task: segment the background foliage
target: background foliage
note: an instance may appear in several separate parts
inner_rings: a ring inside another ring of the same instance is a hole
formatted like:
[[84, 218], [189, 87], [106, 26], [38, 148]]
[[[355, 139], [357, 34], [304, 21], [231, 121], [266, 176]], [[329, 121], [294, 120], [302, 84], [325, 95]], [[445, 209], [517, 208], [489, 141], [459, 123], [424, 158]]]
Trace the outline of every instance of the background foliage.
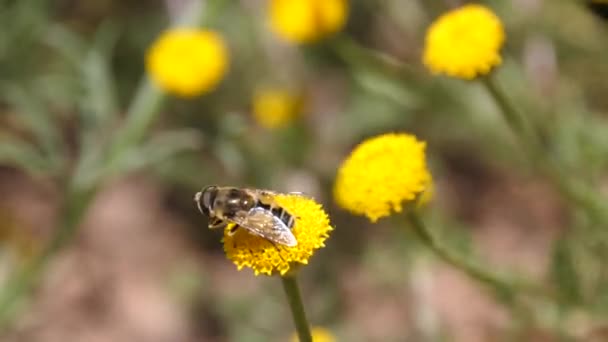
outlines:
[[[265, 1], [60, 1], [23, 0], [0, 3], [0, 241], [0, 317], [4, 341], [196, 341], [284, 341], [294, 332], [279, 284], [266, 277], [253, 277], [249, 271], [237, 272], [221, 251], [220, 234], [206, 230], [207, 221], [193, 208], [192, 195], [209, 183], [305, 192], [324, 204], [336, 228], [327, 245], [302, 272], [304, 298], [312, 324], [327, 327], [342, 341], [546, 341], [569, 340], [600, 341], [607, 339], [608, 272], [608, 214], [604, 198], [608, 157], [608, 103], [607, 24], [580, 1], [483, 1], [502, 19], [508, 33], [503, 65], [494, 74], [510, 102], [541, 132], [550, 169], [560, 169], [557, 177], [543, 168], [505, 124], [498, 108], [482, 84], [431, 76], [420, 61], [426, 27], [436, 16], [461, 2], [457, 1], [352, 1], [345, 30], [316, 44], [294, 46], [273, 35], [266, 26]], [[418, 243], [403, 217], [388, 218], [373, 225], [334, 206], [331, 187], [339, 164], [354, 146], [368, 136], [395, 131], [411, 132], [427, 142], [427, 153], [436, 185], [434, 202], [425, 212], [426, 220], [445, 246], [470, 262], [531, 286], [509, 289], [514, 295], [497, 293], [441, 261]], [[230, 71], [219, 87], [210, 94], [187, 100], [166, 96], [145, 79], [144, 53], [160, 32], [180, 20], [197, 22], [223, 33], [231, 54]], [[286, 127], [271, 129], [260, 126], [251, 114], [254, 93], [267, 86], [289, 90], [301, 97], [301, 112]]]

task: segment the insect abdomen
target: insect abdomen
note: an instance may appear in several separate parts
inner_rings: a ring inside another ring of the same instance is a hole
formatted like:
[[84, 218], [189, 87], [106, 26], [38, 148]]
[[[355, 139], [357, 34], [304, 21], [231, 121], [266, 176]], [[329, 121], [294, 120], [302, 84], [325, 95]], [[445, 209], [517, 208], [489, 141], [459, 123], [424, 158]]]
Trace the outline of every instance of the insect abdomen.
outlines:
[[263, 209], [271, 211], [272, 214], [276, 217], [280, 219], [289, 229], [293, 228], [295, 221], [292, 215], [287, 212], [287, 211], [280, 207], [272, 207], [271, 205], [262, 203], [263, 202], [259, 201], [256, 203], [256, 207], [259, 207]]

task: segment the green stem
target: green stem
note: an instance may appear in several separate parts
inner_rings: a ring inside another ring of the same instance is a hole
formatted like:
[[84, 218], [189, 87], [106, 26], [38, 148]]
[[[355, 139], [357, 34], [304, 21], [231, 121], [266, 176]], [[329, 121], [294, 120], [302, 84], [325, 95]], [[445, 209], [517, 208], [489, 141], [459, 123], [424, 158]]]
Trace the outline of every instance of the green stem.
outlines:
[[591, 219], [608, 226], [608, 206], [604, 197], [593, 190], [590, 186], [579, 179], [570, 175], [565, 175], [558, 167], [553, 165], [546, 161], [542, 166], [545, 174], [555, 185], [560, 192], [571, 202], [575, 205], [584, 209]]
[[312, 337], [309, 324], [305, 313], [302, 300], [295, 275], [290, 275], [281, 277], [282, 284], [287, 297], [300, 342], [312, 342]]
[[532, 148], [536, 151], [540, 142], [540, 136], [535, 136], [530, 130], [523, 118], [514, 107], [513, 107], [499, 87], [492, 75], [480, 78], [482, 83], [495, 101], [500, 110], [501, 113], [513, 132], [528, 145], [532, 144], [532, 146], [527, 146]]
[[433, 235], [419, 216], [414, 211], [410, 211], [407, 215], [407, 217], [412, 226], [414, 231], [423, 243], [445, 262], [461, 270], [473, 278], [487, 285], [497, 293], [501, 299], [511, 303], [514, 298], [516, 292], [512, 289], [513, 285], [496, 275], [492, 273], [456, 254], [442, 246], [438, 239]]
[[108, 163], [112, 164], [119, 161], [128, 148], [137, 143], [142, 139], [156, 117], [159, 111], [165, 97], [160, 89], [153, 84], [147, 77], [144, 77], [128, 110], [123, 124], [116, 134], [115, 139], [110, 148], [108, 159]]
[[[156, 118], [166, 97], [161, 89], [156, 86], [148, 77], [144, 76], [140, 83], [134, 99], [128, 109], [124, 123], [116, 134], [114, 142], [111, 146], [108, 157], [108, 164], [118, 163], [130, 146], [137, 144], [145, 135]], [[194, 1], [189, 9], [185, 11], [182, 18], [178, 21], [178, 25], [199, 26], [205, 23], [207, 24], [215, 18], [231, 2], [224, 0], [209, 1], [203, 9], [200, 1]]]
[[519, 112], [515, 109], [496, 83], [496, 81], [492, 76], [488, 76], [481, 79], [483, 84], [495, 101], [507, 123], [511, 129], [520, 139], [526, 150], [530, 155], [531, 160], [556, 187], [564, 197], [577, 206], [584, 209], [588, 215], [597, 221], [608, 225], [608, 207], [604, 198], [598, 194], [593, 188], [583, 182], [578, 178], [566, 173], [558, 162], [552, 159], [551, 155], [544, 144], [540, 132], [526, 124]]

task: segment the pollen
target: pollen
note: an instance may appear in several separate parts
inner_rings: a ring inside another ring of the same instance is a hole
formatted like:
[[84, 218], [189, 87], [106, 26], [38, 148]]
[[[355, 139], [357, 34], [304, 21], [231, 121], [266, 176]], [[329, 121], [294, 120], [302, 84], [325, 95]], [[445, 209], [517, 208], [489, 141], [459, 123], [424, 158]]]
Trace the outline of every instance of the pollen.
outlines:
[[469, 4], [440, 16], [430, 27], [427, 32], [424, 51], [423, 62], [430, 71], [436, 74], [444, 74], [452, 77], [470, 80], [480, 75], [484, 75], [490, 72], [492, 68], [501, 64], [500, 50], [505, 40], [505, 31], [499, 18], [487, 7], [475, 4]]
[[297, 246], [289, 247], [271, 242], [261, 237], [251, 234], [245, 229], [240, 228], [232, 236], [229, 231], [231, 226], [225, 228], [223, 240], [224, 250], [228, 259], [236, 265], [237, 269], [250, 268], [254, 271], [255, 275], [272, 275], [276, 274], [283, 275], [295, 267], [307, 264], [316, 250], [325, 247], [325, 242], [332, 230], [328, 216], [320, 204], [309, 198], [298, 195], [276, 195], [275, 202], [296, 218], [292, 231], [297, 241]]
[[389, 133], [372, 138], [363, 142], [355, 148], [339, 168], [334, 186], [334, 197], [339, 206], [357, 215], [365, 215], [373, 222], [394, 212], [401, 212], [404, 203], [417, 201], [421, 195], [429, 189], [432, 183], [432, 178], [427, 168], [425, 153], [426, 144], [410, 134], [403, 134]]

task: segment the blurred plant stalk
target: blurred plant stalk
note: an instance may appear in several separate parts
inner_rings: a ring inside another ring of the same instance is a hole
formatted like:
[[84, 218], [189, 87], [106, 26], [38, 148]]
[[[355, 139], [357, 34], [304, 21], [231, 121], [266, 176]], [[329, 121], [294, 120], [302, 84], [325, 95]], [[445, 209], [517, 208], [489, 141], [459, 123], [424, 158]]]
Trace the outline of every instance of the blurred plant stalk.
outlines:
[[466, 258], [455, 253], [441, 243], [437, 237], [430, 230], [414, 209], [405, 214], [415, 234], [417, 235], [421, 242], [443, 261], [461, 270], [474, 279], [486, 285], [494, 291], [498, 298], [502, 299], [505, 303], [513, 303], [517, 290], [523, 288], [527, 290], [534, 288], [529, 285], [520, 284], [506, 279], [486, 269], [480, 265]]
[[588, 184], [586, 184], [578, 178], [566, 173], [563, 166], [553, 159], [542, 134], [538, 127], [528, 122], [512, 104], [500, 88], [493, 73], [481, 79], [482, 83], [495, 102], [505, 120], [513, 132], [519, 139], [531, 161], [556, 187], [566, 199], [586, 212], [591, 218], [608, 227], [608, 206], [604, 198]]
[[[410, 210], [406, 215], [407, 220], [421, 243], [429, 249], [444, 262], [463, 272], [472, 279], [486, 286], [495, 298], [509, 309], [514, 320], [517, 324], [531, 327], [540, 325], [535, 312], [537, 305], [552, 306], [556, 301], [556, 294], [540, 285], [531, 282], [514, 275], [500, 274], [490, 269], [490, 267], [479, 262], [474, 258], [460, 254], [444, 244], [429, 228], [415, 210]], [[530, 298], [535, 298], [531, 302]]]
[[301, 342], [312, 342], [312, 337], [310, 327], [305, 312], [300, 292], [295, 274], [289, 274], [281, 277], [281, 280], [283, 288], [287, 297], [299, 340]]
[[514, 301], [518, 291], [536, 295], [539, 297], [551, 298], [552, 294], [547, 292], [542, 288], [519, 278], [514, 278], [497, 273], [485, 267], [474, 258], [464, 256], [448, 247], [444, 245], [432, 230], [428, 227], [420, 216], [414, 209], [406, 214], [407, 219], [413, 230], [422, 243], [443, 261], [459, 269], [474, 279], [486, 285], [494, 291], [497, 297], [508, 303]]
[[[19, 311], [19, 306], [40, 279], [53, 256], [71, 241], [77, 232], [90, 205], [105, 182], [114, 177], [131, 169], [127, 161], [142, 143], [152, 124], [157, 117], [166, 95], [144, 75], [127, 111], [121, 125], [116, 132], [113, 139], [104, 152], [95, 155], [99, 160], [91, 162], [93, 150], [89, 156], [85, 151], [76, 162], [76, 166], [64, 186], [64, 203], [60, 216], [58, 228], [44, 249], [14, 273], [0, 292], [0, 328], [4, 328]], [[217, 12], [220, 5], [226, 2], [222, 0], [210, 1], [208, 5], [212, 11], [203, 11], [201, 4], [198, 0], [192, 0], [189, 7], [184, 9], [184, 15], [177, 25], [186, 25], [199, 26]], [[101, 168], [101, 171], [94, 168]]]

